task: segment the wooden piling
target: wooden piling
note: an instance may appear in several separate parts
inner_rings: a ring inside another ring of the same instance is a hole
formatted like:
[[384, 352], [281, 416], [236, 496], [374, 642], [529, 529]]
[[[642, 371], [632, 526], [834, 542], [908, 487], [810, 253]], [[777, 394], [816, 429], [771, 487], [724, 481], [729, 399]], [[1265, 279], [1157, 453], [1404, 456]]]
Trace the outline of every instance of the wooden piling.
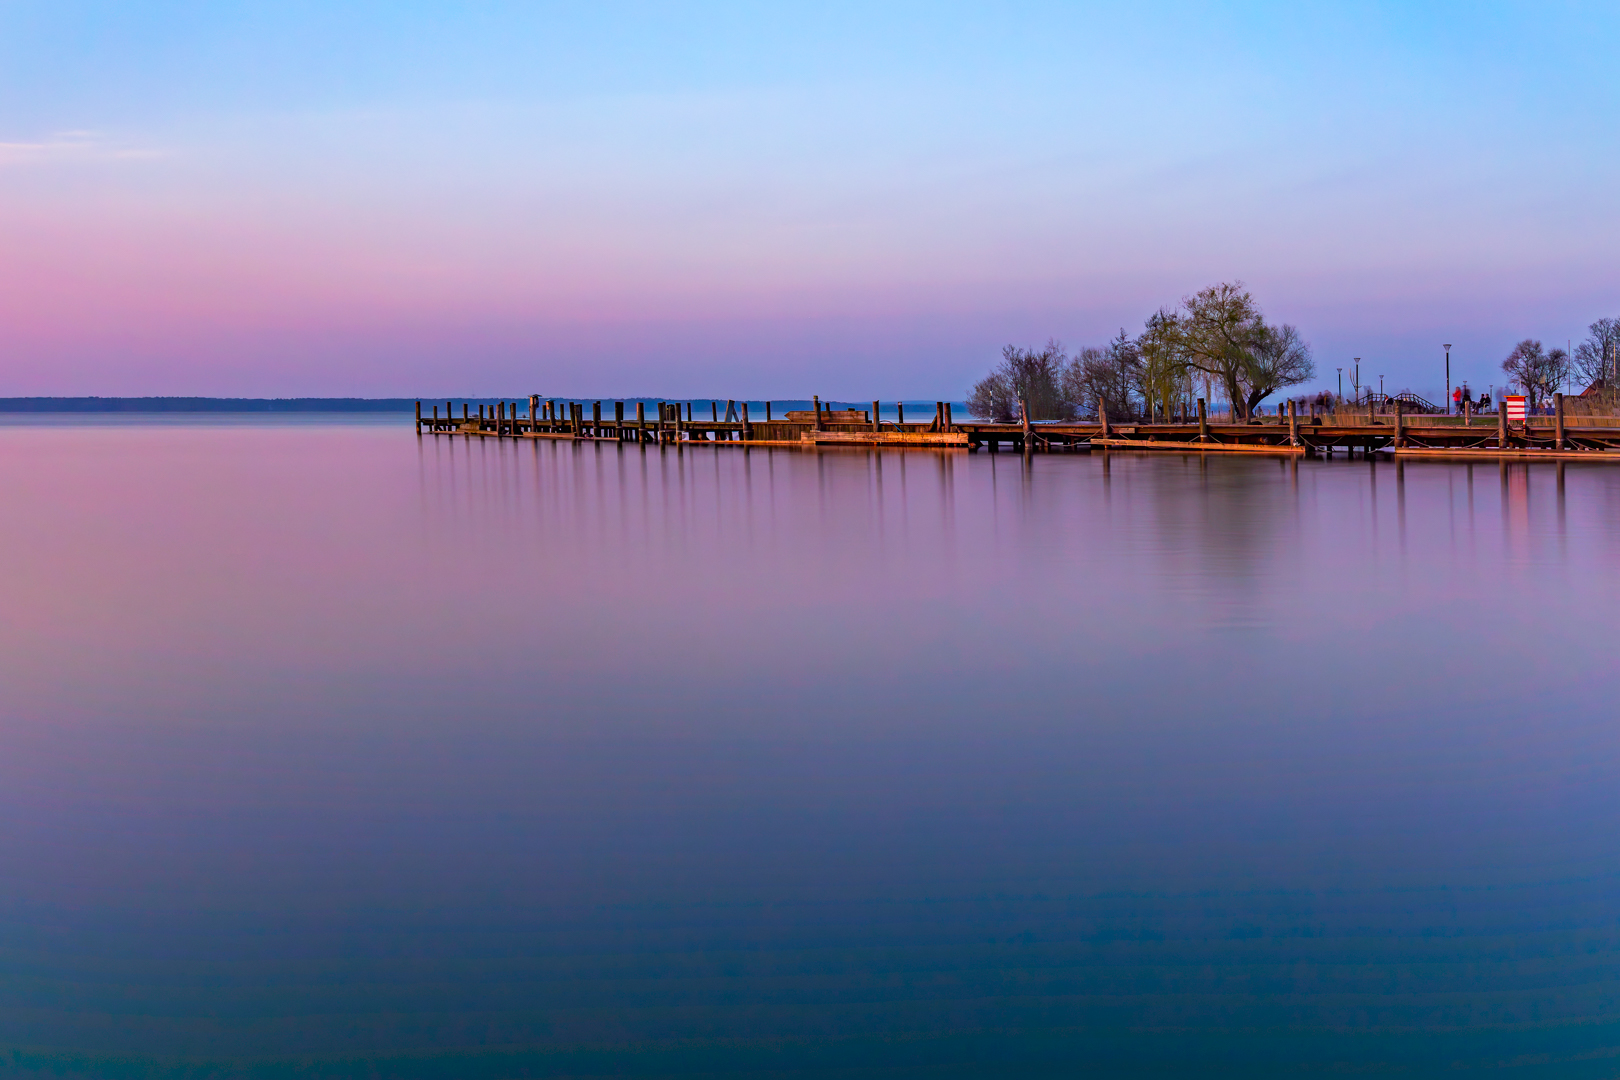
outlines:
[[873, 432], [875, 433], [881, 430], [879, 418], [879, 402], [875, 399], [872, 403], [871, 426]]
[[1300, 445], [1298, 430], [1298, 422], [1296, 402], [1289, 400], [1287, 407], [1289, 434], [1289, 445], [1294, 446]]
[[1497, 404], [1498, 412], [1498, 449], [1504, 450], [1508, 448], [1508, 444], [1506, 404], [1506, 400], [1499, 400]]
[[748, 442], [750, 432], [749, 409], [748, 402], [745, 400], [741, 402], [741, 426], [740, 441]]
[[529, 399], [529, 423], [531, 433], [537, 432], [537, 417], [539, 406], [539, 399], [538, 395], [531, 395]]
[[593, 403], [593, 412], [592, 435], [600, 437], [602, 428], [601, 417], [601, 402], [597, 401]]
[[1399, 398], [1394, 401], [1394, 425], [1393, 446], [1398, 449], [1404, 445], [1404, 421], [1403, 408], [1404, 404]]
[[415, 422], [417, 434], [420, 435], [422, 426], [422, 408], [421, 401], [417, 400], [415, 404]]
[[904, 424], [904, 413], [903, 402], [897, 402], [897, 424], [902, 425]]
[[815, 430], [819, 431], [823, 430], [823, 426], [821, 412], [821, 406], [819, 396], [813, 396], [814, 412], [814, 426]]
[[1100, 427], [1101, 436], [1106, 439], [1111, 437], [1111, 430], [1106, 411], [1106, 407], [1103, 400], [1099, 398], [1098, 409], [1098, 419]]
[[1555, 426], [1555, 442], [1554, 449], [1561, 451], [1566, 449], [1565, 438], [1565, 417], [1564, 396], [1561, 392], [1554, 394]]
[[1199, 432], [1198, 441], [1210, 441], [1206, 402], [1204, 398], [1197, 398], [1197, 405]]
[[943, 404], [944, 431], [949, 432], [954, 430], [954, 424], [952, 414], [952, 407], [950, 402], [946, 400]]
[[765, 401], [766, 411], [766, 423], [772, 423], [772, 401]]

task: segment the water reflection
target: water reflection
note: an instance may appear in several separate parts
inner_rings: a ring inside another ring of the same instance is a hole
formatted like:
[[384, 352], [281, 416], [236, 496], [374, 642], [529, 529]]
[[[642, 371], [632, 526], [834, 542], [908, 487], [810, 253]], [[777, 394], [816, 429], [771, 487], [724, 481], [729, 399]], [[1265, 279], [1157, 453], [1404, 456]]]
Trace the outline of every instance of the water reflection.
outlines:
[[[415, 438], [382, 428], [180, 427], [0, 430], [0, 478], [14, 512], [0, 523], [0, 674], [7, 692], [0, 741], [0, 1044], [103, 1052], [284, 1055], [642, 1046], [626, 1069], [765, 1068], [736, 1047], [918, 1065], [1047, 1053], [1054, 1062], [1143, 1061], [1171, 1052], [1193, 1074], [1279, 1044], [1317, 1065], [1603, 1059], [1613, 1026], [1617, 756], [1610, 653], [1620, 470], [1511, 465], [1477, 486], [1472, 465], [1146, 456], [782, 451]], [[657, 1057], [682, 1039], [712, 1058]]]

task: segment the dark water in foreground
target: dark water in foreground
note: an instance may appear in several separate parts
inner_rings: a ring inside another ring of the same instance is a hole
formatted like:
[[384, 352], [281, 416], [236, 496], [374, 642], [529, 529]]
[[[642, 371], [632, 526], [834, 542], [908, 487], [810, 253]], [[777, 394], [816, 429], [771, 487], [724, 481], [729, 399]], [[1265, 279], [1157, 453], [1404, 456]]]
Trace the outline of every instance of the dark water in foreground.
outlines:
[[394, 424], [28, 425], [0, 430], [0, 1071], [205, 1075], [254, 1065], [256, 1075], [1294, 1075], [1347, 1071], [1594, 1077], [1620, 1074], [1619, 469], [1209, 460], [1000, 455], [673, 451], [417, 439]]

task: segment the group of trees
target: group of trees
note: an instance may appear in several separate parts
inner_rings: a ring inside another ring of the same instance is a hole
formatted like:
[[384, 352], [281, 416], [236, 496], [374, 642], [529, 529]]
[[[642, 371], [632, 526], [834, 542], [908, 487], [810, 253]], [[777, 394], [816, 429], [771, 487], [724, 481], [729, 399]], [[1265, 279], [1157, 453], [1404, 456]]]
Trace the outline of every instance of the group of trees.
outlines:
[[1528, 338], [1518, 343], [1501, 365], [1511, 382], [1523, 389], [1532, 410], [1574, 379], [1585, 389], [1589, 387], [1612, 391], [1620, 374], [1615, 370], [1620, 349], [1620, 319], [1602, 318], [1590, 325], [1588, 338], [1576, 347], [1573, 355], [1560, 348], [1545, 349], [1541, 341]]
[[1262, 400], [1279, 390], [1307, 381], [1315, 374], [1310, 348], [1293, 325], [1268, 323], [1241, 281], [1212, 285], [1184, 299], [1175, 310], [1161, 309], [1148, 319], [1141, 333], [1133, 338], [1123, 330], [1105, 346], [1084, 348], [1071, 358], [1056, 340], [1035, 351], [1007, 345], [998, 368], [975, 386], [966, 403], [973, 414], [1001, 421], [1016, 420], [1023, 402], [1031, 420], [1064, 420], [1095, 413], [1099, 406], [1118, 419], [1152, 418], [1187, 412], [1198, 382], [1224, 396], [1239, 419], [1247, 419]]

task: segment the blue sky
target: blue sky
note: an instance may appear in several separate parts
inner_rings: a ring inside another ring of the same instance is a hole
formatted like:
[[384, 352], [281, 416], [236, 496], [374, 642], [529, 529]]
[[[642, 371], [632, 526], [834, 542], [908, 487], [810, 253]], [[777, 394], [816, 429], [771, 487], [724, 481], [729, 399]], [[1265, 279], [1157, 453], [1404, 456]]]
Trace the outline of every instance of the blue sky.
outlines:
[[1483, 386], [1518, 338], [1579, 339], [1592, 319], [1620, 314], [1617, 262], [1615, 8], [1577, 5], [812, 5], [0, 4], [0, 318], [10, 330], [0, 393], [520, 394], [959, 397], [1006, 343], [1098, 343], [1208, 282], [1244, 279], [1272, 318], [1297, 324], [1314, 345], [1323, 386], [1352, 355], [1389, 385], [1439, 393], [1443, 342], [1453, 342], [1453, 372]]

